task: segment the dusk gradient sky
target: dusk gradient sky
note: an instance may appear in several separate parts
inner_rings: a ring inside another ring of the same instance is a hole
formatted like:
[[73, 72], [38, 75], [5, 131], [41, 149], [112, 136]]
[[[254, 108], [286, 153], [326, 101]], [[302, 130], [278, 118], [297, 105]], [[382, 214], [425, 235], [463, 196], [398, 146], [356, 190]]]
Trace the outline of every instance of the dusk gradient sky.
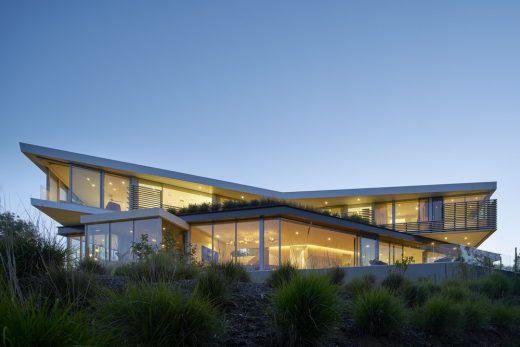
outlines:
[[0, 195], [2, 208], [20, 212], [30, 207], [29, 197], [39, 197], [45, 175], [19, 151], [19, 141], [283, 191], [312, 190], [487, 181], [498, 181], [499, 230], [480, 248], [512, 255], [520, 240], [520, 1], [435, 1], [4, 1], [0, 2]]

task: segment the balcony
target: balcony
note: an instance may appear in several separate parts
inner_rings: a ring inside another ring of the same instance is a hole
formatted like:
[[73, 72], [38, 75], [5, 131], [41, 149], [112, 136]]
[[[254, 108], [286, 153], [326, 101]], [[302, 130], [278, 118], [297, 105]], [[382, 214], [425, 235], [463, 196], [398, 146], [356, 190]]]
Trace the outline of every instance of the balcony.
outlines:
[[438, 220], [423, 221], [391, 224], [384, 225], [386, 228], [402, 232], [442, 232], [465, 231], [496, 230], [497, 224], [497, 199], [492, 200], [472, 201], [467, 202], [447, 203], [443, 204], [442, 209], [442, 218]]

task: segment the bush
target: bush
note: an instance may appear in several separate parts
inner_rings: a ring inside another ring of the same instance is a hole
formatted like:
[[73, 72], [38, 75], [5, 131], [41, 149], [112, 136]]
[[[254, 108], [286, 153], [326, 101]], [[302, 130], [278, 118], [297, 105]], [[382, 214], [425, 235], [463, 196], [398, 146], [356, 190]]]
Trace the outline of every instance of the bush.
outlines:
[[170, 289], [163, 282], [156, 285], [144, 284], [142, 286], [130, 285], [122, 294], [106, 291], [106, 300], [99, 305], [98, 316], [100, 328], [115, 332], [119, 340], [114, 345], [151, 346], [163, 346], [167, 345], [178, 346], [208, 344], [223, 328], [220, 315], [207, 301], [197, 297], [184, 298], [178, 290]]
[[374, 287], [376, 281], [374, 276], [371, 274], [365, 274], [363, 277], [354, 279], [344, 285], [343, 290], [347, 295], [352, 296], [356, 296], [365, 292], [369, 290]]
[[415, 307], [423, 305], [431, 295], [431, 289], [428, 283], [414, 283], [406, 281], [401, 288], [401, 292], [404, 300], [406, 304], [410, 307]]
[[498, 272], [493, 272], [482, 279], [480, 285], [481, 291], [485, 294], [492, 299], [499, 299], [504, 297], [510, 293], [512, 288], [512, 283], [511, 279], [502, 274]]
[[193, 263], [179, 257], [175, 254], [168, 252], [159, 252], [152, 254], [148, 257], [140, 261], [132, 263], [120, 265], [114, 269], [114, 274], [120, 276], [125, 276], [132, 280], [137, 281], [158, 282], [163, 281], [167, 282], [184, 279], [192, 279], [196, 277], [200, 269]]
[[483, 303], [479, 301], [475, 301], [471, 302], [467, 301], [460, 305], [460, 322], [461, 326], [464, 331], [476, 331], [483, 328], [487, 323], [488, 318], [486, 313], [487, 307]]
[[323, 276], [310, 275], [308, 276], [296, 276], [290, 282], [286, 282], [274, 295], [273, 300], [274, 323], [278, 331], [279, 336], [284, 344], [295, 345], [299, 345], [318, 344], [321, 338], [327, 335], [336, 327], [340, 313], [340, 301], [336, 286], [332, 285], [327, 277]]
[[512, 326], [515, 321], [515, 311], [513, 307], [510, 307], [503, 304], [496, 304], [491, 306], [489, 313], [490, 317], [490, 323], [494, 326], [500, 329], [505, 330], [509, 330]]
[[332, 284], [339, 285], [343, 284], [343, 283], [345, 276], [345, 272], [339, 267], [335, 267], [330, 269], [327, 271], [327, 276]]
[[0, 294], [0, 325], [3, 329], [2, 334], [2, 346], [18, 347], [33, 346], [52, 347], [56, 346], [93, 345], [104, 345], [99, 335], [91, 333], [87, 319], [81, 315], [74, 315], [70, 314], [70, 308], [46, 302], [42, 303], [38, 303], [30, 298], [23, 302], [16, 301], [4, 293]]
[[455, 302], [459, 303], [470, 298], [472, 294], [469, 290], [460, 283], [456, 282], [446, 282], [441, 288], [441, 294], [447, 298]]
[[209, 301], [216, 306], [222, 306], [230, 300], [230, 294], [229, 281], [225, 278], [224, 274], [219, 271], [218, 268], [210, 267], [198, 276], [194, 291], [194, 294]]
[[209, 266], [215, 268], [215, 270], [219, 271], [229, 283], [234, 282], [249, 282], [251, 281], [249, 273], [245, 269], [241, 264], [238, 264], [232, 261], [221, 263], [213, 263]]
[[447, 298], [442, 296], [437, 296], [428, 300], [423, 307], [415, 310], [413, 322], [415, 322], [423, 330], [438, 334], [446, 334], [450, 332], [454, 332], [458, 326], [459, 320], [459, 310], [453, 302]]
[[402, 273], [395, 272], [391, 272], [381, 283], [381, 285], [390, 291], [396, 293], [401, 287], [405, 283], [405, 279]]
[[388, 290], [384, 288], [377, 288], [361, 294], [356, 299], [354, 305], [353, 314], [356, 325], [370, 334], [379, 335], [387, 335], [400, 326], [404, 320], [405, 316], [405, 311], [400, 301]]
[[77, 270], [85, 272], [89, 273], [100, 274], [105, 274], [105, 269], [103, 265], [99, 262], [89, 257], [85, 257], [78, 263]]
[[298, 270], [288, 262], [284, 263], [278, 268], [272, 272], [270, 277], [268, 278], [266, 282], [270, 287], [274, 288], [278, 288], [282, 287], [285, 283], [289, 282], [298, 275]]

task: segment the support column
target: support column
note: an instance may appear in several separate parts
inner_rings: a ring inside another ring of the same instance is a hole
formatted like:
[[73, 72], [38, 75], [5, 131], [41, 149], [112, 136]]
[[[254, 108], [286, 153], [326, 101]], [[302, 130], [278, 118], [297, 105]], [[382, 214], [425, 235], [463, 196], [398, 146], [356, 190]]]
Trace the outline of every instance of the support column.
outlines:
[[264, 270], [265, 268], [265, 256], [264, 235], [264, 217], [260, 217], [259, 222], [259, 270]]
[[278, 266], [281, 266], [282, 259], [282, 255], [281, 246], [282, 248], [281, 239], [281, 218], [279, 218], [278, 221], [278, 247], [279, 245], [278, 254], [279, 259], [278, 264]]

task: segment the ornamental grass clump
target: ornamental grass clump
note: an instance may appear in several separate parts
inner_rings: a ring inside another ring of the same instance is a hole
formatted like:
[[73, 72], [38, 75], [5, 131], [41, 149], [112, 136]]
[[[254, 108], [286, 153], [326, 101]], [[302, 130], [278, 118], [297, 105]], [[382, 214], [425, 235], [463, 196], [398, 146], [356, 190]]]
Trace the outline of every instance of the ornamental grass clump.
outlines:
[[420, 282], [415, 282], [406, 281], [401, 288], [400, 292], [404, 301], [408, 307], [415, 307], [423, 305], [431, 295], [432, 293], [431, 289], [428, 283]]
[[88, 273], [99, 274], [105, 274], [106, 270], [104, 266], [99, 262], [87, 256], [88, 257], [85, 257], [78, 263], [77, 270], [80, 271]]
[[201, 272], [197, 278], [194, 290], [194, 295], [207, 300], [217, 307], [221, 307], [229, 302], [231, 294], [229, 281], [217, 267], [208, 267], [205, 271]]
[[223, 263], [211, 263], [210, 267], [221, 273], [227, 281], [231, 283], [234, 282], [251, 282], [250, 275], [241, 264], [236, 263], [232, 261], [228, 261]]
[[345, 274], [344, 270], [337, 266], [336, 267], [329, 269], [326, 274], [332, 284], [339, 285], [343, 284], [344, 278], [345, 278]]
[[503, 298], [509, 294], [513, 288], [513, 284], [511, 279], [504, 275], [498, 272], [494, 272], [484, 277], [480, 282], [480, 288], [482, 293], [483, 293], [491, 299], [499, 299]]
[[146, 346], [193, 346], [209, 344], [215, 337], [223, 331], [222, 318], [219, 313], [208, 301], [195, 296], [185, 297], [177, 290], [168, 287], [165, 283], [151, 284], [142, 283], [141, 285], [130, 285], [123, 293], [105, 292], [104, 299], [99, 305], [97, 313], [99, 328], [107, 330], [114, 338], [113, 345]]
[[388, 335], [393, 332], [398, 330], [405, 318], [405, 311], [401, 302], [394, 296], [392, 292], [385, 288], [375, 288], [358, 295], [355, 301], [353, 311], [353, 315], [356, 325], [361, 329], [373, 335]]
[[422, 329], [434, 334], [453, 334], [459, 325], [460, 311], [459, 307], [451, 300], [443, 296], [436, 296], [431, 298], [421, 307], [414, 311], [412, 322], [418, 325]]
[[510, 330], [515, 322], [515, 311], [513, 307], [507, 306], [504, 304], [495, 304], [490, 307], [489, 314], [490, 324], [501, 330]]
[[358, 278], [352, 280], [344, 285], [342, 289], [344, 293], [348, 296], [356, 296], [371, 289], [375, 286], [376, 279], [375, 279], [374, 275], [370, 274], [366, 274], [362, 277]]
[[298, 270], [292, 265], [288, 262], [285, 262], [279, 267], [271, 273], [270, 277], [268, 278], [266, 282], [270, 287], [275, 288], [279, 288], [285, 284], [289, 282], [294, 278], [298, 276]]
[[392, 292], [397, 293], [404, 284], [406, 280], [403, 274], [398, 272], [392, 272], [387, 275], [387, 277], [381, 282], [381, 286], [382, 286]]
[[448, 281], [443, 284], [441, 288], [441, 295], [453, 301], [454, 302], [459, 303], [469, 299], [473, 297], [473, 293], [465, 286], [461, 283], [457, 282], [450, 282]]
[[326, 276], [309, 275], [295, 277], [289, 282], [285, 282], [277, 291], [273, 297], [273, 316], [276, 329], [281, 342], [286, 345], [315, 345], [320, 343], [321, 339], [328, 335], [336, 326], [340, 317], [341, 307], [337, 286], [331, 284], [329, 280]]
[[463, 331], [468, 332], [477, 331], [485, 326], [488, 322], [488, 318], [487, 310], [489, 309], [486, 304], [481, 301], [466, 301], [460, 305], [460, 325]]

